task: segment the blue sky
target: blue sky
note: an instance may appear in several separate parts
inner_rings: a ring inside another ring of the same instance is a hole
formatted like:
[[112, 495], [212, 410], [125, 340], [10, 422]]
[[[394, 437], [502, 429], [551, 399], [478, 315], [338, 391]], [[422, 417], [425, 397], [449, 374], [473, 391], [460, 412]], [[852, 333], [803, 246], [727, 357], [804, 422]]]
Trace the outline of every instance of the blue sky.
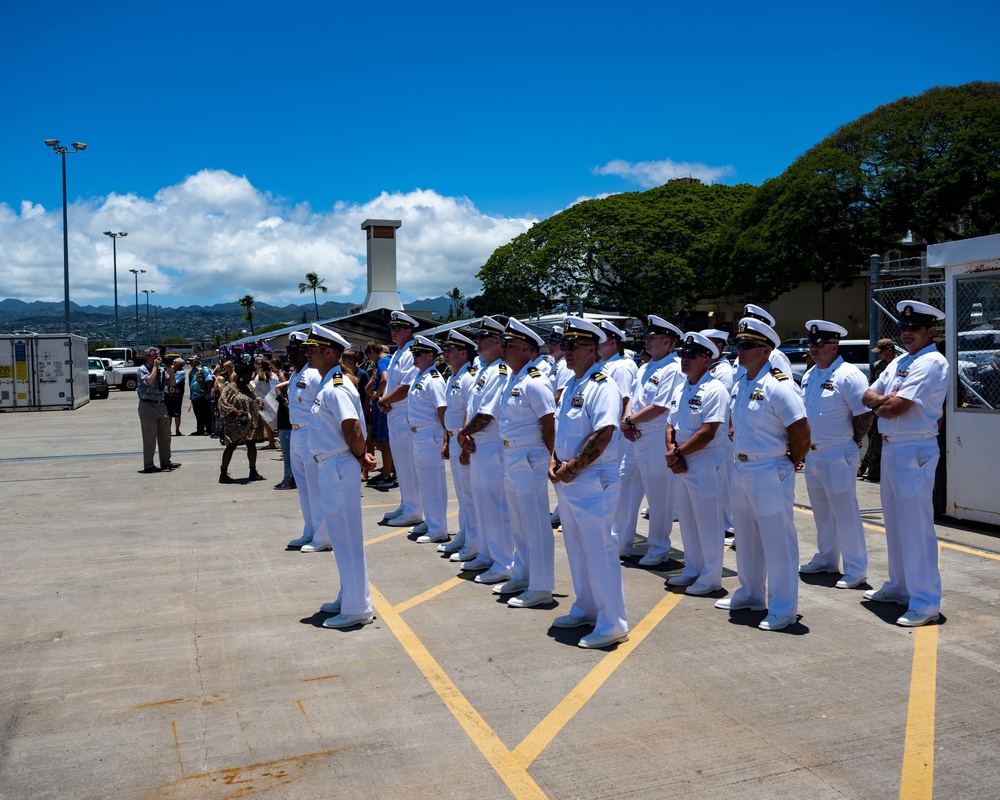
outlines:
[[480, 290], [474, 275], [491, 251], [531, 225], [583, 198], [646, 188], [676, 175], [693, 174], [719, 181], [761, 183], [836, 128], [883, 103], [936, 86], [998, 78], [997, 3], [973, 2], [949, 7], [923, 2], [844, 2], [833, 11], [817, 4], [514, 2], [492, 5], [460, 3], [178, 2], [12, 3], [0, 4], [0, 109], [0, 298], [62, 300], [61, 185], [58, 158], [41, 143], [44, 138], [86, 142], [88, 151], [68, 157], [71, 243], [71, 298], [80, 303], [111, 302], [110, 228], [130, 232], [119, 248], [119, 292], [125, 268], [147, 268], [143, 281], [165, 306], [229, 301], [249, 292], [260, 302], [307, 302], [295, 288], [307, 270], [317, 271], [331, 289], [327, 299], [362, 300], [365, 294], [363, 220], [367, 215], [403, 218], [399, 239], [399, 284], [405, 300], [439, 294], [456, 284], [470, 296]]

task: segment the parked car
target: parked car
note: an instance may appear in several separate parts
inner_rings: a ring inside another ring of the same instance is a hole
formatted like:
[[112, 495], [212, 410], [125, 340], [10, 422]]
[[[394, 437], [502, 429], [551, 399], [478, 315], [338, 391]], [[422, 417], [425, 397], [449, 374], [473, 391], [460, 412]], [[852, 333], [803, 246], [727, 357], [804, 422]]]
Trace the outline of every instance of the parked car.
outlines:
[[99, 398], [106, 399], [109, 395], [109, 390], [107, 374], [104, 364], [100, 358], [93, 357], [89, 357], [88, 362], [89, 384], [89, 391], [91, 399]]

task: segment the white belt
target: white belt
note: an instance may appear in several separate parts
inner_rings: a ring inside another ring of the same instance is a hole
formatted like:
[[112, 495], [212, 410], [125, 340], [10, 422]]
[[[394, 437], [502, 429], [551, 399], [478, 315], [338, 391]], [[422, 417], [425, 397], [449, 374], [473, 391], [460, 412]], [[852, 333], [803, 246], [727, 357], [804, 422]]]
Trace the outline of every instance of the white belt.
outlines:
[[810, 451], [818, 451], [825, 450], [837, 447], [845, 447], [849, 440], [838, 441], [838, 440], [819, 442], [811, 444]]
[[348, 453], [350, 451], [331, 451], [329, 452], [313, 454], [313, 460], [317, 463], [321, 463], [326, 460], [332, 457], [338, 456], [342, 454]]
[[901, 433], [897, 434], [881, 434], [882, 441], [885, 443], [903, 443], [903, 442], [938, 438], [936, 433]]
[[736, 459], [742, 462], [759, 461], [776, 460], [788, 457], [786, 455], [777, 456], [773, 455], [757, 455], [738, 453]]

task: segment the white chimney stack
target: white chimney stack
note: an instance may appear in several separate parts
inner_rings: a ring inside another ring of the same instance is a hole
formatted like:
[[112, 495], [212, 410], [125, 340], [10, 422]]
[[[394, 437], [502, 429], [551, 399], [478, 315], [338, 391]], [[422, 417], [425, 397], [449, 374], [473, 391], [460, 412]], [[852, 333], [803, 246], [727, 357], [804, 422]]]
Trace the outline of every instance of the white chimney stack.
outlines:
[[401, 227], [401, 220], [366, 219], [360, 227], [367, 232], [367, 261], [368, 291], [361, 309], [364, 312], [385, 308], [391, 310], [403, 310], [403, 305], [397, 290], [396, 273], [396, 230]]

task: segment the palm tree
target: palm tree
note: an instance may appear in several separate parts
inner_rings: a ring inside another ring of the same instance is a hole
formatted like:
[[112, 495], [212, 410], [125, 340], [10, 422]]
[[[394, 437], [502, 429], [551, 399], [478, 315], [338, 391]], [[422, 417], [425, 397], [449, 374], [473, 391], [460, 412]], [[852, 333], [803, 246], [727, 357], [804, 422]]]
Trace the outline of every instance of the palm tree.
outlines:
[[461, 301], [464, 299], [464, 295], [458, 287], [455, 287], [445, 295], [453, 303], [453, 318], [458, 319], [464, 310], [464, 306]]
[[254, 320], [254, 297], [248, 294], [239, 300], [238, 304], [245, 309], [245, 313], [243, 319], [250, 323], [251, 335], [254, 335], [253, 318]]
[[299, 284], [298, 286], [300, 293], [304, 293], [310, 290], [314, 293], [314, 304], [317, 322], [319, 319], [318, 307], [316, 291], [319, 289], [325, 293], [329, 290], [324, 284], [324, 280], [319, 278], [316, 272], [308, 272], [306, 275], [306, 281]]

